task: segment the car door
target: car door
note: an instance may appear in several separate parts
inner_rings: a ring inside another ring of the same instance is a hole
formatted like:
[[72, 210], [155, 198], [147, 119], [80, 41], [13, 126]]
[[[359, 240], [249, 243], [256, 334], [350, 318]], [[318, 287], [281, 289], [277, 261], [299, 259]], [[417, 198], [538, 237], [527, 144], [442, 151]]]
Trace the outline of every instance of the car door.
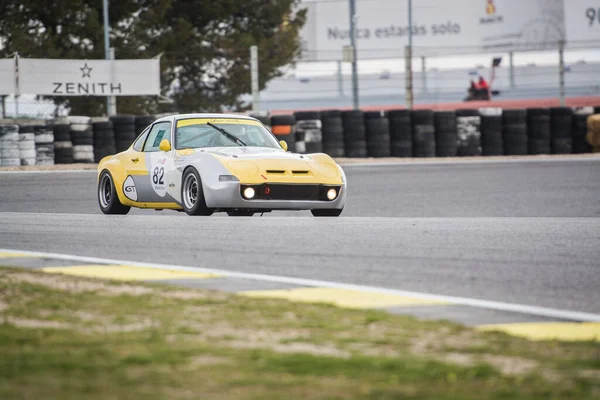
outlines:
[[160, 144], [163, 140], [167, 140], [172, 144], [172, 123], [169, 121], [162, 121], [152, 125], [142, 150], [145, 170], [145, 175], [134, 177], [136, 187], [138, 194], [138, 202], [145, 203], [174, 203], [175, 199], [167, 192], [170, 184], [168, 171], [173, 168], [173, 150], [165, 151], [160, 150]]

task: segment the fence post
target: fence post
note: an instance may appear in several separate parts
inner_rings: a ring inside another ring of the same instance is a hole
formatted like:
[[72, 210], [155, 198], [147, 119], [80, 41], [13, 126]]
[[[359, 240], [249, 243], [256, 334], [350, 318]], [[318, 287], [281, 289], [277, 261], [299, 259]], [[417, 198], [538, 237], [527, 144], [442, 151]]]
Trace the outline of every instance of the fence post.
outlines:
[[342, 66], [342, 61], [338, 60], [337, 63], [337, 77], [338, 95], [339, 97], [343, 97], [343, 85]]
[[413, 85], [412, 72], [412, 50], [411, 46], [405, 46], [405, 77], [406, 99], [406, 105], [409, 110], [413, 108], [413, 88], [412, 83]]
[[251, 80], [252, 104], [252, 110], [255, 112], [259, 111], [259, 88], [258, 53], [258, 49], [256, 45], [250, 46], [250, 58]]
[[514, 61], [513, 56], [514, 56], [513, 52], [509, 52], [509, 77], [510, 87], [513, 88], [515, 87], [515, 80], [514, 65]]
[[422, 55], [421, 60], [421, 79], [422, 91], [423, 93], [427, 93], [427, 81], [426, 62], [426, 57]]
[[560, 106], [566, 106], [565, 95], [565, 75], [564, 52], [564, 42], [562, 39], [559, 43], [559, 90]]
[[[117, 110], [116, 97], [114, 96], [108, 96], [107, 99], [107, 112], [108, 116], [112, 116], [117, 115]], [[109, 60], [111, 60], [111, 63], [115, 58], [115, 50], [114, 48], [110, 48], [109, 55]], [[112, 75], [111, 77], [111, 83], [112, 81]], [[111, 68], [112, 72], [113, 68]]]
[[353, 107], [356, 111], [359, 107], [358, 80], [357, 61], [356, 38], [356, 7], [355, 0], [349, 0], [350, 20], [350, 37], [352, 56], [352, 87]]

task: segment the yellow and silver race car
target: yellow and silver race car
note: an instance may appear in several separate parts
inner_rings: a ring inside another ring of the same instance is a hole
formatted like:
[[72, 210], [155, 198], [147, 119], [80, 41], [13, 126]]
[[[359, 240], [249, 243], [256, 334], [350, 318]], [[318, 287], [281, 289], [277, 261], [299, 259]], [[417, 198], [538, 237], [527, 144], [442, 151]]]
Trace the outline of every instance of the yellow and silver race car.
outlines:
[[241, 115], [215, 114], [181, 114], [158, 119], [141, 133], [128, 150], [102, 159], [98, 166], [98, 202], [104, 214], [126, 214], [131, 207], [182, 210], [191, 215], [210, 215], [216, 212], [225, 212], [233, 216], [246, 216], [276, 210], [310, 210], [314, 216], [337, 217], [342, 213], [346, 198], [346, 179], [343, 169], [327, 154], [294, 154], [287, 151], [287, 143], [278, 140], [259, 120]]

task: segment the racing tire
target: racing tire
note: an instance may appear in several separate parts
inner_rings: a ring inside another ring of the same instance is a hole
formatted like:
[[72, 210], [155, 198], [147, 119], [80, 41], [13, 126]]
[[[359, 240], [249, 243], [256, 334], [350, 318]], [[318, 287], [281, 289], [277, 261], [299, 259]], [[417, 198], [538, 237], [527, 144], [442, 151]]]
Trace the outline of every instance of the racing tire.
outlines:
[[123, 205], [120, 201], [118, 197], [112, 176], [106, 169], [100, 176], [98, 187], [98, 200], [101, 211], [105, 214], [120, 215], [125, 215], [130, 211], [131, 207]]
[[213, 214], [214, 210], [207, 207], [202, 187], [202, 184], [200, 176], [196, 169], [190, 168], [184, 172], [182, 180], [181, 191], [181, 203], [185, 212], [189, 215], [194, 216], [209, 216]]
[[340, 216], [343, 211], [343, 207], [342, 209], [317, 209], [311, 210], [312, 215], [315, 217], [336, 217]]

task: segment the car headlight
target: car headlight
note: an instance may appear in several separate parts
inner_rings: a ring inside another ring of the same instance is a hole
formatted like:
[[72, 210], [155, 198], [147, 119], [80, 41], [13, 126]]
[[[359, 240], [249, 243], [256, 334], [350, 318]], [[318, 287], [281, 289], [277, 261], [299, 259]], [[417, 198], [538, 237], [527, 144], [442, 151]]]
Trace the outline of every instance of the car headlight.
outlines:
[[330, 200], [334, 200], [337, 196], [337, 190], [333, 188], [332, 188], [327, 191], [327, 198]]
[[237, 182], [239, 181], [237, 177], [233, 175], [220, 175], [219, 177], [219, 181], [222, 182]]
[[252, 187], [248, 187], [244, 189], [243, 194], [246, 199], [252, 199], [255, 195], [255, 191]]

